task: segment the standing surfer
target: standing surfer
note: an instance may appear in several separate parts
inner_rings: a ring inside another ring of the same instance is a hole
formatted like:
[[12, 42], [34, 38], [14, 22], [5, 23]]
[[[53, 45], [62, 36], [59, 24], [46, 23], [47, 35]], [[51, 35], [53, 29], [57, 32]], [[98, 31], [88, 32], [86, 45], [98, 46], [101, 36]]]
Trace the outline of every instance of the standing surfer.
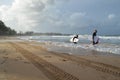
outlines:
[[99, 42], [99, 38], [97, 36], [97, 30], [94, 30], [93, 34], [92, 35], [92, 41], [93, 45], [100, 43]]

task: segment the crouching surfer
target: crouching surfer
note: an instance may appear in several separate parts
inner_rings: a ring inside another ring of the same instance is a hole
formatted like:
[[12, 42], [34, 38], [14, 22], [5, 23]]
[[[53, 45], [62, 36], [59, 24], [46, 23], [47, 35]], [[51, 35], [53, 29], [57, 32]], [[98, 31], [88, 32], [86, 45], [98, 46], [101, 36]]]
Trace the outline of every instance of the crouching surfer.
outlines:
[[69, 40], [75, 44], [77, 44], [78, 40], [79, 42], [78, 35], [75, 35], [74, 37]]

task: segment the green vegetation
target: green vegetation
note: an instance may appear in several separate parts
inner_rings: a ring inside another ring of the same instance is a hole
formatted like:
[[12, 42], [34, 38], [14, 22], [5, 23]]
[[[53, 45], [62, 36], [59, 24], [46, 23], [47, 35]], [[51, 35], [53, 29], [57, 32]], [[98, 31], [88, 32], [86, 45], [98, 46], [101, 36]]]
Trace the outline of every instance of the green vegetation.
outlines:
[[6, 26], [3, 21], [0, 20], [0, 36], [8, 36], [12, 35], [23, 36], [34, 36], [38, 35], [36, 36], [43, 35], [69, 35], [69, 34], [55, 33], [52, 32], [48, 33], [35, 33], [32, 31], [23, 32], [21, 31], [18, 33], [14, 30], [9, 27]]
[[0, 35], [4, 35], [2, 36], [7, 35], [16, 35], [17, 34], [16, 31], [8, 27], [4, 24], [5, 23], [0, 20]]

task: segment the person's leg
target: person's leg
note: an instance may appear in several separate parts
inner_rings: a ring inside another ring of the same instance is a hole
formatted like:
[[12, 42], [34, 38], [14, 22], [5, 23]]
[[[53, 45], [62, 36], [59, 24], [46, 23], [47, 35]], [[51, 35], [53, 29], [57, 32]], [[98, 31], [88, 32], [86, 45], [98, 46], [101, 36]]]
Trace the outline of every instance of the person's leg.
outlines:
[[95, 42], [93, 40], [93, 45], [95, 45]]
[[77, 42], [74, 42], [74, 44], [77, 44]]
[[96, 43], [94, 44], [98, 44], [99, 42], [99, 38]]

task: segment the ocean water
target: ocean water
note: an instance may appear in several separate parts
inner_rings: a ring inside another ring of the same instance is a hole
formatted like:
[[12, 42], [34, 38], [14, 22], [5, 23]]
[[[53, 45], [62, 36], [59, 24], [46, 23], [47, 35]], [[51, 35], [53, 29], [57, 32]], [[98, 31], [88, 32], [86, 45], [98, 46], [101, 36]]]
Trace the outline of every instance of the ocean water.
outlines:
[[79, 53], [80, 51], [80, 49], [88, 50], [92, 50], [101, 52], [105, 52], [115, 54], [119, 54], [120, 56], [120, 36], [99, 36], [100, 40], [99, 44], [95, 45], [92, 45], [92, 39], [91, 41], [92, 36], [90, 35], [79, 35], [79, 40], [77, 44], [71, 43], [70, 40], [74, 35], [69, 35], [71, 36], [23, 36], [17, 37], [25, 40], [33, 40], [41, 43], [41, 42], [46, 44], [45, 46], [49, 48], [47, 49], [61, 51], [69, 53], [76, 53], [74, 52]]

